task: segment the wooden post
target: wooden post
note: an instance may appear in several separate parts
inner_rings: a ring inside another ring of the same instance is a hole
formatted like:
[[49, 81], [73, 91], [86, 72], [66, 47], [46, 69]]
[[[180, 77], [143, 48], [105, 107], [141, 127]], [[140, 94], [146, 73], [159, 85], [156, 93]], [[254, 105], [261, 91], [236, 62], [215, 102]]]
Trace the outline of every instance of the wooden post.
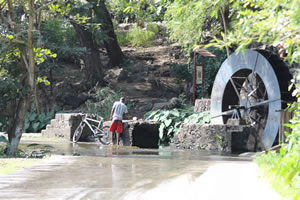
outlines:
[[204, 55], [203, 57], [202, 72], [202, 98], [204, 98], [204, 96], [205, 92], [204, 94], [205, 86], [205, 84], [204, 81], [205, 83], [204, 78], [205, 77], [204, 74], [205, 60], [206, 62]]
[[196, 52], [194, 52], [194, 66], [193, 81], [193, 102], [192, 102], [194, 106], [195, 102], [195, 97], [196, 83]]

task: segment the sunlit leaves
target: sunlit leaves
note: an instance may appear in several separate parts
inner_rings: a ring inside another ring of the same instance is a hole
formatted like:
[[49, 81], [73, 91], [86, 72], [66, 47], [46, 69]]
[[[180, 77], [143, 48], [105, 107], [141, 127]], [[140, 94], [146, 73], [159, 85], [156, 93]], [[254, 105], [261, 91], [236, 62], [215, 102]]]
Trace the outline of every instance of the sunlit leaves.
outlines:
[[48, 6], [48, 7], [50, 11], [60, 13], [62, 15], [68, 15], [70, 13], [71, 9], [71, 5], [69, 2], [68, 4], [62, 3], [63, 4], [59, 3], [55, 3], [57, 4], [52, 4]]
[[12, 39], [15, 37], [12, 35], [7, 35], [6, 37], [11, 40]]
[[231, 28], [228, 33], [226, 39], [224, 38], [220, 41], [216, 41], [216, 37], [212, 42], [214, 46], [223, 47], [227, 45], [238, 45], [238, 50], [243, 50], [252, 42], [259, 42], [271, 46], [277, 47], [281, 46], [285, 49], [287, 57], [290, 63], [295, 62], [299, 62], [300, 49], [295, 44], [299, 46], [300, 42], [299, 31], [300, 24], [299, 16], [300, 11], [299, 0], [292, 0], [288, 1], [278, 0], [230, 0], [237, 13], [236, 18], [238, 20], [231, 24]]
[[168, 21], [167, 25], [170, 36], [171, 39], [179, 42], [180, 45], [185, 48], [190, 49], [195, 45], [202, 43], [209, 37], [213, 37], [217, 35], [222, 31], [222, 27], [220, 21], [214, 18], [219, 18], [219, 8], [225, 5], [226, 1], [218, 1], [212, 0], [196, 1], [190, 0], [182, 1], [176, 0], [169, 6], [166, 12], [165, 16]]
[[161, 144], [166, 144], [171, 141], [174, 135], [178, 132], [179, 128], [182, 123], [209, 123], [210, 119], [209, 112], [196, 113], [191, 110], [181, 109], [174, 109], [172, 110], [160, 110], [148, 112], [145, 116], [146, 120], [152, 120], [156, 121], [160, 123], [159, 131], [160, 141]]
[[57, 56], [57, 54], [52, 52], [50, 51], [52, 50], [39, 48], [34, 48], [35, 58], [36, 63], [39, 64], [43, 63], [47, 58], [56, 58]]
[[131, 6], [129, 6], [122, 11], [126, 14], [133, 13], [134, 12], [134, 8]]
[[46, 86], [50, 85], [50, 81], [48, 81], [46, 76], [42, 77], [37, 77], [36, 82], [36, 84], [41, 83], [45, 84]]

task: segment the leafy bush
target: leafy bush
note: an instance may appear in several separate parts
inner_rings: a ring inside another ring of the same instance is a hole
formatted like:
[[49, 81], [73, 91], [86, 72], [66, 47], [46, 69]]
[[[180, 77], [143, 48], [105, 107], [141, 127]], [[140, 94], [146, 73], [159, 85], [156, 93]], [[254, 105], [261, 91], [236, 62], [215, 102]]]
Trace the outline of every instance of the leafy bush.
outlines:
[[53, 110], [52, 112], [44, 113], [42, 113], [39, 115], [33, 112], [29, 112], [27, 115], [27, 117], [25, 123], [25, 128], [24, 128], [26, 133], [36, 133], [41, 132], [42, 129], [46, 128], [47, 124], [49, 124], [52, 118], [53, 119], [55, 117], [55, 113]]
[[218, 12], [216, 4], [224, 1], [213, 1], [215, 0], [198, 1], [191, 0], [177, 1], [179, 0], [171, 2], [166, 11], [165, 18], [167, 22], [167, 27], [170, 35], [170, 39], [177, 41], [181, 46], [189, 51], [193, 46], [198, 44], [203, 43], [210, 37], [214, 37], [215, 35], [219, 35], [222, 30], [222, 27], [218, 20], [214, 19], [212, 16], [212, 12]]
[[[283, 144], [280, 150], [280, 153], [273, 152], [269, 152], [266, 154], [257, 157], [256, 161], [262, 170], [265, 175], [270, 181], [276, 191], [277, 190], [285, 199], [299, 200], [300, 198], [300, 147], [300, 100], [290, 105], [289, 111], [294, 112], [294, 116], [292, 120], [290, 120], [290, 124], [286, 124], [286, 126], [290, 127], [292, 131], [291, 133], [285, 133], [287, 137], [288, 142], [287, 144]], [[293, 82], [298, 84], [294, 93], [298, 99], [300, 96], [300, 84], [299, 86], [300, 78], [299, 74]]]
[[108, 87], [100, 88], [102, 87], [97, 86], [93, 89], [94, 95], [94, 99], [92, 100], [88, 100], [86, 103], [88, 109], [88, 113], [93, 114], [94, 114], [99, 117], [103, 117], [105, 120], [109, 120], [112, 107], [115, 101], [119, 101], [122, 96], [124, 96], [124, 94], [122, 92], [118, 91], [116, 92], [111, 89]]
[[191, 107], [190, 109], [181, 109], [165, 110], [161, 110], [151, 111], [145, 114], [145, 119], [148, 120], [152, 120], [156, 121], [160, 123], [159, 134], [160, 141], [159, 141], [161, 145], [167, 145], [171, 142], [172, 142], [174, 134], [178, 132], [179, 128], [182, 123], [209, 123], [210, 121], [210, 116], [209, 112], [196, 113], [194, 113]]
[[6, 149], [9, 144], [9, 143], [6, 137], [2, 135], [1, 137], [0, 135], [0, 157], [3, 157], [5, 154]]
[[144, 30], [141, 28], [137, 26], [134, 26], [133, 30], [130, 32], [129, 33], [129, 38], [131, 42], [132, 45], [142, 47], [148, 47], [153, 45], [154, 41], [155, 33], [150, 31]]
[[0, 121], [0, 131], [6, 131], [8, 127], [9, 118], [13, 116], [13, 110], [9, 112], [7, 112], [8, 107], [15, 107], [11, 105], [19, 98], [26, 95], [28, 91], [28, 90], [22, 87], [18, 81], [7, 74], [3, 72], [2, 74], [0, 70]]
[[[130, 46], [145, 47], [149, 47], [154, 45], [154, 39], [157, 33], [149, 30], [144, 30], [141, 28], [137, 26], [134, 26], [133, 28], [129, 30], [129, 32], [118, 31], [116, 32], [118, 41], [120, 46]], [[156, 29], [154, 28], [152, 27], [152, 29]]]
[[146, 30], [147, 28], [147, 30], [156, 34], [158, 34], [160, 30], [160, 27], [156, 24], [151, 23], [147, 24]]
[[192, 82], [192, 65], [184, 64], [180, 64], [172, 63], [174, 64], [170, 64], [170, 71], [173, 76], [180, 80], [184, 80], [188, 82]]

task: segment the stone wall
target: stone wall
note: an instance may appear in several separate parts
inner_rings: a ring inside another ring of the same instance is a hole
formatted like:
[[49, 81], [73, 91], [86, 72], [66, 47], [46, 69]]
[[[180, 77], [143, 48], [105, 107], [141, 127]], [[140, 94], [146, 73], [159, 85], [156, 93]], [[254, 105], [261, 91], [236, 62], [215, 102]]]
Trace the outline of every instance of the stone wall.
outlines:
[[[159, 124], [153, 121], [133, 120], [123, 120], [124, 127], [124, 131], [121, 135], [121, 144], [125, 146], [134, 146], [142, 148], [158, 148], [159, 134]], [[62, 113], [60, 114], [56, 114], [56, 116], [41, 134], [45, 137], [57, 137], [72, 141], [73, 134], [81, 121], [84, 114], [74, 113]], [[90, 142], [97, 140], [91, 137], [92, 133], [86, 125], [85, 127], [79, 141], [88, 141]], [[111, 121], [106, 121], [102, 126], [110, 126]], [[111, 134], [109, 134], [109, 141], [111, 141]], [[108, 127], [105, 131], [109, 132]]]
[[178, 133], [174, 136], [174, 140], [173, 144], [176, 148], [187, 149], [192, 149], [214, 151], [237, 152], [250, 151], [254, 151], [255, 141], [255, 137], [252, 136], [254, 128], [243, 126], [215, 125], [209, 124], [199, 124], [185, 123], [182, 124]]
[[56, 114], [55, 119], [52, 119], [49, 125], [46, 126], [46, 129], [41, 131], [42, 136], [49, 137], [56, 137], [63, 138], [67, 140], [72, 140], [72, 135], [79, 124], [81, 120], [82, 115], [75, 113], [58, 113], [60, 114]]
[[210, 110], [211, 100], [209, 99], [196, 99], [195, 101], [194, 112], [201, 112], [208, 111]]
[[[159, 125], [158, 123], [153, 121], [135, 120], [123, 120], [124, 129], [123, 133], [120, 138], [121, 140], [121, 144], [124, 146], [134, 146], [142, 148], [158, 148], [159, 136]], [[110, 126], [111, 123], [112, 122], [108, 121], [103, 124], [106, 126]], [[111, 140], [111, 133], [110, 135], [110, 142]]]

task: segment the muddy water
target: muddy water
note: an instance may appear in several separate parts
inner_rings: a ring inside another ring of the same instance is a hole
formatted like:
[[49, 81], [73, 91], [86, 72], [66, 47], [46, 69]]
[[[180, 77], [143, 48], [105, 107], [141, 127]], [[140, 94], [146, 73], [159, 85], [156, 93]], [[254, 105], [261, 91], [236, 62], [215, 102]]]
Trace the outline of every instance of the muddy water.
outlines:
[[[99, 199], [103, 200], [124, 199], [149, 199], [143, 194], [147, 194], [151, 191], [158, 191], [162, 192], [158, 197], [165, 195], [167, 199], [168, 195], [163, 192], [179, 190], [184, 196], [185, 190], [192, 189], [189, 185], [193, 180], [200, 176], [211, 166], [220, 163], [250, 163], [251, 158], [247, 157], [240, 157], [236, 155], [224, 154], [217, 152], [193, 151], [185, 151], [168, 148], [163, 148], [155, 150], [145, 149], [140, 149], [129, 147], [105, 146], [95, 143], [81, 143], [75, 144], [63, 142], [51, 142], [51, 146], [55, 147], [53, 154], [64, 156], [55, 156], [46, 161], [43, 165], [28, 169], [21, 174], [12, 176], [18, 180], [10, 179], [10, 190], [5, 190], [0, 178], [0, 199]], [[22, 141], [21, 148], [25, 147], [29, 144], [36, 143], [46, 145], [48, 142], [26, 141]], [[182, 197], [175, 195], [174, 199], [182, 199]]]

